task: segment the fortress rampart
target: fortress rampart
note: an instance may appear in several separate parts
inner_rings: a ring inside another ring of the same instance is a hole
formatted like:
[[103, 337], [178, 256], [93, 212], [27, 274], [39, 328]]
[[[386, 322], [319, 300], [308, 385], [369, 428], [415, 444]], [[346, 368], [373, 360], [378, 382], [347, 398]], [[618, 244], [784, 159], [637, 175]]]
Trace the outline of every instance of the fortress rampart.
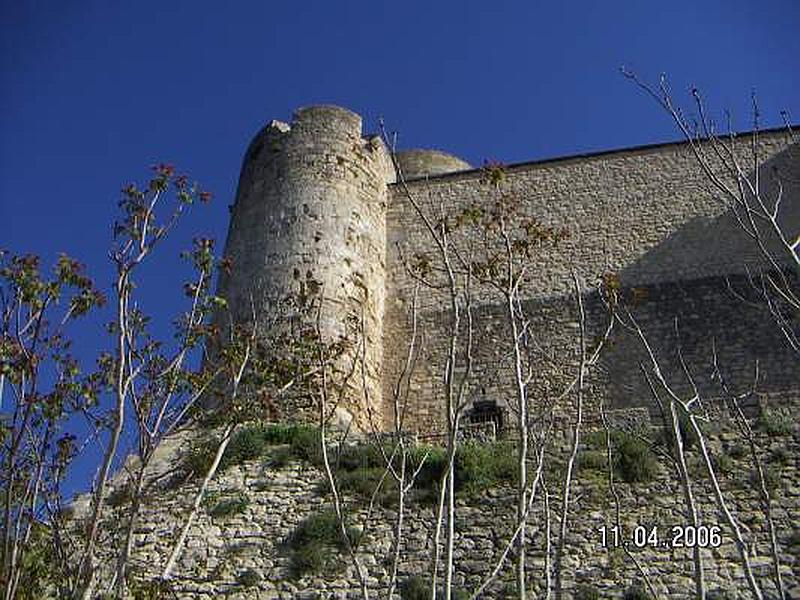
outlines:
[[[545, 245], [531, 257], [529, 282], [523, 292], [537, 325], [535, 335], [552, 360], [543, 361], [535, 389], [538, 394], [552, 394], [567, 377], [576, 358], [576, 320], [571, 275], [576, 272], [588, 291], [602, 273], [616, 272], [623, 286], [642, 290], [638, 315], [680, 388], [680, 375], [674, 358], [676, 318], [686, 356], [696, 365], [700, 388], [715, 395], [708, 367], [714, 342], [720, 363], [736, 386], [751, 382], [755, 360], [760, 361], [762, 391], [785, 392], [799, 388], [796, 360], [764, 310], [732, 296], [729, 286], [747, 288], [746, 273], [763, 266], [751, 241], [744, 236], [723, 203], [713, 195], [687, 144], [675, 143], [508, 166], [502, 188], [519, 203], [520, 216], [569, 233], [558, 245]], [[325, 296], [325, 332], [332, 335], [344, 331], [347, 315], [364, 307], [368, 366], [367, 394], [354, 389], [347, 407], [362, 428], [369, 409], [384, 415], [383, 426], [388, 426], [392, 411], [386, 405], [406, 352], [413, 281], [400, 258], [433, 251], [433, 240], [406, 196], [408, 191], [426, 209], [455, 216], [467, 207], [491, 204], [496, 190], [482, 182], [482, 171], [446, 153], [419, 150], [397, 155], [407, 186], [398, 185], [388, 152], [378, 137], [362, 137], [360, 116], [338, 107], [312, 107], [298, 110], [291, 125], [274, 121], [255, 137], [245, 157], [225, 251], [236, 264], [232, 276], [222, 278], [219, 286], [237, 318], [274, 312], [281, 295], [314, 286]], [[427, 344], [414, 377], [406, 428], [424, 432], [440, 430], [443, 422], [442, 377], [449, 304], [445, 294], [423, 287], [419, 302], [419, 317]], [[502, 308], [490, 290], [476, 287], [476, 380], [469, 397], [505, 406], [511, 394]], [[590, 382], [590, 395], [605, 397], [614, 406], [647, 406], [653, 404], [637, 372], [642, 350], [624, 337], [617, 340]], [[758, 150], [762, 180], [769, 186], [775, 172], [783, 174], [783, 215], [787, 224], [800, 223], [800, 146], [790, 143], [782, 131], [763, 132]], [[603, 326], [603, 307], [587, 299], [590, 334], [595, 336]]]

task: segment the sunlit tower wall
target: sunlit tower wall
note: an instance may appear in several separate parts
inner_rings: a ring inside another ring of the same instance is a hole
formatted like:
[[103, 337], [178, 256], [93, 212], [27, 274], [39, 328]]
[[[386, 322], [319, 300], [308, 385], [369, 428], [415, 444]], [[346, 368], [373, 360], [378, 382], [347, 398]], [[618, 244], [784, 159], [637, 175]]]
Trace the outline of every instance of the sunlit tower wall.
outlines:
[[[330, 341], [346, 333], [348, 318], [362, 319], [366, 359], [366, 386], [362, 386], [359, 366], [344, 398], [344, 408], [360, 430], [368, 431], [370, 415], [374, 415], [375, 426], [381, 427], [382, 322], [385, 297], [386, 223], [387, 185], [395, 178], [390, 158], [379, 137], [363, 137], [361, 116], [336, 106], [314, 106], [298, 109], [290, 123], [271, 121], [252, 141], [245, 155], [224, 253], [232, 262], [232, 271], [220, 275], [218, 293], [227, 299], [231, 317], [237, 322], [249, 322], [254, 314], [263, 327], [277, 316], [288, 293], [322, 295], [322, 336]], [[279, 418], [302, 419], [310, 405], [283, 405]], [[358, 344], [344, 362], [353, 361]]]

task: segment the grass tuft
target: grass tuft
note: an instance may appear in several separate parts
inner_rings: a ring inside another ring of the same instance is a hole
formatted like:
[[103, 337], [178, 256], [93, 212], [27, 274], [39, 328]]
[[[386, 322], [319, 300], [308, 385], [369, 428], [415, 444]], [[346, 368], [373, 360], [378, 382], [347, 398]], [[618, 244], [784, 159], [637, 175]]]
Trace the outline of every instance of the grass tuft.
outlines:
[[208, 511], [211, 516], [217, 518], [223, 518], [243, 513], [249, 505], [249, 500], [244, 495], [239, 495], [235, 497], [222, 500], [218, 502]]
[[776, 437], [785, 436], [791, 433], [792, 425], [791, 419], [785, 414], [777, 410], [763, 410], [756, 421], [756, 427], [765, 434], [771, 437]]
[[613, 451], [612, 458], [615, 472], [621, 480], [630, 483], [651, 481], [657, 472], [657, 462], [647, 442], [631, 434], [624, 432], [615, 432], [612, 440], [613, 444]]
[[[231, 440], [220, 464], [220, 471], [263, 457], [267, 457], [267, 463], [277, 467], [284, 466], [293, 458], [310, 461], [315, 464], [322, 464], [319, 431], [315, 428], [304, 425], [269, 424], [271, 425], [251, 425], [240, 427]], [[195, 441], [184, 455], [183, 460], [184, 469], [193, 477], [202, 477], [209, 469], [213, 461], [219, 442], [218, 438], [211, 436], [205, 436]], [[283, 447], [288, 445], [288, 450]]]
[[[340, 554], [344, 551], [346, 546], [334, 510], [328, 509], [311, 515], [299, 523], [295, 529], [284, 541], [284, 545], [289, 549], [291, 559], [290, 566], [291, 574], [295, 579], [310, 573], [318, 573], [332, 565], [335, 556]], [[357, 545], [360, 537], [358, 531], [353, 528], [347, 528], [347, 535], [353, 545]]]

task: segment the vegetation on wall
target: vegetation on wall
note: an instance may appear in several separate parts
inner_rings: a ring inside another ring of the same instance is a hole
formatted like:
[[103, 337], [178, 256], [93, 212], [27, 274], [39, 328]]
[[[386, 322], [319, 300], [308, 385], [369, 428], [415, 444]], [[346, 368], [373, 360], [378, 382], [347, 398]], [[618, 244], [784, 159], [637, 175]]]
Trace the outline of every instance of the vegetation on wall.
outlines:
[[[622, 481], [628, 483], [642, 483], [651, 481], [657, 473], [658, 462], [652, 448], [652, 443], [648, 441], [646, 433], [634, 433], [622, 430], [610, 430], [610, 437], [612, 462], [615, 475]], [[587, 435], [586, 445], [587, 449], [579, 455], [579, 469], [601, 473], [607, 470], [606, 434], [601, 431]], [[660, 431], [656, 438], [661, 439], [664, 434]]]
[[[320, 464], [319, 435], [317, 428], [299, 424], [251, 424], [240, 427], [233, 435], [218, 468], [222, 471], [250, 460], [270, 457], [279, 453], [286, 457], [306, 460], [314, 464]], [[213, 434], [207, 433], [194, 440], [182, 458], [182, 467], [188, 474], [198, 477], [206, 473], [213, 460], [219, 441]]]
[[[330, 565], [335, 558], [344, 550], [345, 543], [336, 514], [331, 509], [326, 509], [311, 515], [299, 523], [292, 533], [284, 541], [284, 546], [288, 549], [291, 559], [291, 569], [293, 577], [300, 577], [309, 573], [318, 573]], [[358, 530], [354, 528], [348, 528], [347, 534], [352, 543], [357, 544], [360, 536]]]
[[756, 427], [766, 435], [772, 437], [778, 437], [785, 436], [791, 433], [792, 420], [790, 416], [781, 411], [768, 409], [762, 410], [756, 422]]
[[215, 503], [208, 511], [209, 515], [216, 518], [224, 518], [243, 513], [249, 505], [249, 501], [247, 497], [241, 494], [238, 494], [233, 497], [223, 499]]
[[[447, 434], [440, 447], [415, 444], [405, 438], [399, 405], [412, 391], [410, 371], [401, 375], [392, 399], [398, 420], [394, 433], [376, 432], [374, 443], [351, 444], [326, 430], [344, 395], [346, 377], [358, 377], [358, 359], [347, 376], [337, 361], [364, 340], [322, 341], [320, 312], [307, 311], [317, 290], [310, 273], [298, 301], [314, 319], [293, 322], [270, 342], [272, 354], [256, 342], [258, 328], [232, 328], [223, 344], [211, 314], [226, 309], [226, 301], [208, 293], [216, 264], [211, 240], [197, 238], [188, 254], [195, 278], [183, 287], [191, 308], [176, 320], [177, 353], [171, 353], [148, 332], [149, 317], [138, 309], [132, 275], [188, 203], [208, 198], [169, 165], [157, 165], [153, 178], [142, 189], [129, 185], [123, 191], [112, 256], [117, 272], [117, 315], [109, 327], [115, 350], [98, 355], [97, 370], [81, 373], [59, 326], [103, 304], [104, 298], [72, 259], [60, 258], [52, 275], [45, 275], [35, 257], [0, 254], [0, 386], [12, 389], [13, 414], [2, 423], [4, 477], [1, 575], [9, 599], [47, 596], [156, 598], [177, 567], [189, 532], [199, 515], [218, 520], [252, 513], [251, 498], [242, 492], [222, 497], [206, 493], [217, 473], [256, 460], [268, 470], [299, 460], [324, 473], [325, 507], [302, 520], [284, 541], [293, 577], [323, 572], [347, 554], [366, 600], [369, 576], [357, 552], [363, 529], [352, 525], [353, 502], [389, 505], [394, 518], [388, 596], [398, 589], [405, 600], [426, 597], [434, 590], [459, 598], [453, 578], [457, 562], [462, 500], [492, 488], [512, 488], [517, 513], [510, 520], [515, 531], [492, 545], [508, 543], [492, 577], [513, 561], [518, 598], [525, 599], [532, 542], [540, 532], [558, 528], [543, 550], [554, 576], [546, 592], [563, 595], [571, 541], [567, 534], [580, 509], [600, 496], [619, 524], [624, 510], [614, 485], [648, 483], [661, 471], [677, 472], [683, 493], [675, 494], [688, 524], [695, 527], [708, 510], [706, 492], [737, 550], [752, 595], [760, 598], [765, 576], [752, 567], [747, 545], [761, 538], [738, 524], [764, 521], [771, 558], [770, 583], [783, 594], [781, 550], [773, 521], [773, 502], [781, 497], [781, 471], [793, 458], [769, 441], [789, 435], [795, 425], [787, 414], [765, 409], [755, 422], [738, 409], [742, 395], [726, 387], [718, 364], [713, 375], [725, 396], [730, 437], [710, 450], [704, 443], [714, 431], [678, 345], [679, 362], [694, 394], [677, 394], [634, 313], [642, 303], [630, 300], [618, 274], [599, 274], [598, 290], [573, 273], [577, 330], [574, 347], [556, 368], [568, 379], [556, 400], [536, 394], [537, 342], [521, 289], [530, 260], [541, 246], [562, 243], [567, 233], [521, 213], [516, 198], [501, 187], [507, 175], [500, 165], [487, 165], [481, 180], [494, 190], [493, 201], [452, 216], [420, 212], [439, 255], [417, 257], [406, 275], [423, 285], [440, 276], [449, 304], [448, 356], [439, 364]], [[183, 473], [194, 478], [188, 513], [176, 532], [168, 559], [144, 580], [130, 569], [151, 461], [162, 439], [192, 419], [208, 425], [183, 453]], [[586, 380], [614, 326], [623, 329], [647, 358], [640, 366], [667, 423], [661, 432], [615, 430], [603, 417], [603, 431], [586, 436], [586, 413], [607, 408], [593, 405]], [[509, 440], [482, 444], [466, 441], [461, 434], [475, 385], [473, 309], [480, 285], [504, 303], [509, 333], [497, 346], [514, 371], [504, 385], [513, 390], [505, 400], [516, 427]], [[74, 416], [88, 417], [103, 448], [103, 461], [74, 546], [66, 546], [60, 486], [79, 445], [65, 426]], [[411, 502], [433, 503], [431, 576], [403, 578], [398, 569], [404, 548], [403, 510]], [[318, 419], [317, 426], [266, 423], [281, 393], [305, 379], [314, 383], [302, 390]], [[771, 274], [761, 274], [765, 305], [790, 341], [795, 321], [784, 316], [800, 306], [788, 280], [770, 280]], [[625, 590], [627, 600], [650, 598], [658, 585], [624, 545], [609, 552], [609, 567], [635, 567], [643, 582]], [[136, 442], [137, 455], [120, 486], [112, 478], [124, 433]], [[758, 496], [758, 514], [738, 515], [738, 499], [719, 483], [747, 486], [748, 482]], [[590, 331], [582, 300], [591, 293], [610, 321], [605, 337]], [[152, 212], [158, 198], [175, 188], [175, 214], [157, 223]], [[697, 597], [703, 597], [708, 557], [698, 550], [692, 556]], [[227, 403], [210, 418], [196, 400], [211, 391]], [[556, 406], [573, 417], [563, 440], [553, 433]], [[262, 575], [251, 568], [233, 576], [242, 587], [258, 586]], [[189, 356], [206, 356], [212, 341], [218, 354], [199, 369], [188, 368]], [[572, 494], [573, 483], [591, 481], [592, 493]], [[409, 343], [408, 370], [424, 354]], [[527, 511], [540, 507], [543, 517], [536, 531]], [[576, 594], [588, 600], [597, 596], [596, 590], [583, 585]], [[777, 206], [762, 217], [777, 226]], [[785, 248], [799, 265], [795, 244]], [[102, 530], [113, 519], [116, 536]]]
[[[431, 585], [429, 580], [421, 576], [411, 576], [402, 581], [399, 587], [401, 600], [429, 600]], [[452, 589], [452, 596], [453, 600], [467, 600], [470, 596], [469, 592], [459, 589]], [[438, 595], [442, 595], [442, 590], [438, 590]]]

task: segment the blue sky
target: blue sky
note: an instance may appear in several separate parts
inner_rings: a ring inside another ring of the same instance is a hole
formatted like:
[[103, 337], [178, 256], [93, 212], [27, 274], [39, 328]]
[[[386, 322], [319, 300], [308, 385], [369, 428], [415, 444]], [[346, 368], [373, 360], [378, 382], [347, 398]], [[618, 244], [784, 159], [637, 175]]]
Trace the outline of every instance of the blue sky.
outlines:
[[[758, 91], [765, 125], [779, 125], [782, 108], [800, 122], [800, 4], [794, 0], [735, 0], [563, 2], [433, 2], [335, 2], [112, 2], [5, 2], [0, 13], [0, 248], [41, 254], [48, 262], [64, 251], [84, 262], [103, 288], [111, 286], [111, 268], [106, 256], [119, 188], [126, 182], [147, 178], [147, 166], [161, 161], [172, 162], [214, 194], [214, 201], [186, 218], [154, 267], [142, 273], [141, 301], [162, 328], [181, 307], [180, 282], [185, 274], [177, 254], [195, 234], [210, 235], [223, 243], [242, 155], [251, 136], [270, 118], [289, 119], [294, 108], [315, 103], [337, 103], [363, 114], [368, 131], [382, 115], [405, 147], [431, 147], [449, 151], [479, 166], [484, 159], [515, 162], [671, 140], [677, 137], [666, 116], [618, 72], [623, 63], [652, 81], [665, 71], [682, 101], [690, 85], [702, 89], [717, 113], [730, 108], [738, 128], [748, 128], [750, 90]], [[83, 357], [108, 344], [97, 321], [82, 330], [78, 346]]]

